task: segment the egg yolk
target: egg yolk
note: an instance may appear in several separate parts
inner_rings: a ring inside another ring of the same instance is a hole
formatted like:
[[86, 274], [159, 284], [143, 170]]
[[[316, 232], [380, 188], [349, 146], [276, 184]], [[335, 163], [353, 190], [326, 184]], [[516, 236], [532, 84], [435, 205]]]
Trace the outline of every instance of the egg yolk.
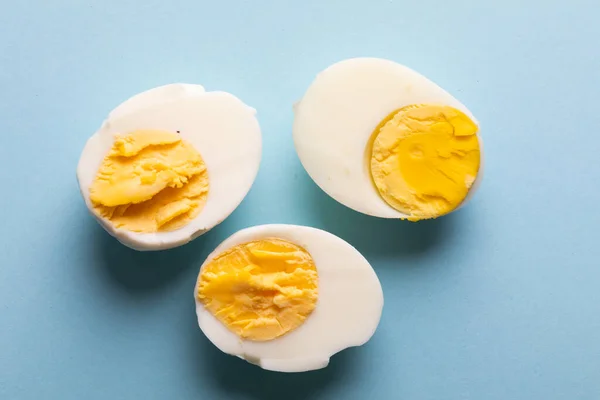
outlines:
[[116, 138], [111, 150], [104, 159], [90, 189], [90, 199], [96, 211], [111, 222], [115, 227], [143, 233], [174, 230], [184, 226], [196, 217], [205, 205], [209, 187], [206, 166], [199, 153], [176, 133], [153, 130], [139, 130]]
[[392, 207], [405, 214], [413, 221], [437, 217], [449, 213], [460, 205], [467, 195], [478, 173], [480, 164], [480, 148], [477, 134], [478, 127], [472, 120], [459, 110], [448, 106], [430, 105], [412, 105], [395, 111], [382, 121], [373, 134], [370, 147], [367, 151], [372, 179], [381, 197]]
[[315, 308], [318, 295], [318, 277], [315, 265], [310, 254], [300, 246], [284, 240], [272, 238], [254, 241], [233, 247], [223, 252], [203, 267], [199, 278], [198, 298], [207, 309], [230, 330], [244, 339], [256, 341], [267, 341], [285, 334], [300, 326]]

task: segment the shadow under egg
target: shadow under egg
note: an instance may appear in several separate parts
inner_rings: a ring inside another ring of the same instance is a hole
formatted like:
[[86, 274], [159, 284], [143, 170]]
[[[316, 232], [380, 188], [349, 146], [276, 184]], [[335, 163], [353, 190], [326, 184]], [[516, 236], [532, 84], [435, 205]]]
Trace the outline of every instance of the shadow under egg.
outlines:
[[349, 208], [339, 203], [330, 197], [316, 185], [305, 171], [299, 175], [298, 184], [304, 187], [300, 190], [307, 195], [305, 205], [317, 216], [320, 223], [318, 227], [334, 234], [350, 243], [366, 256], [375, 253], [381, 256], [392, 256], [401, 260], [404, 257], [411, 257], [430, 251], [443, 244], [445, 238], [450, 232], [458, 217], [454, 213], [435, 219], [412, 222], [405, 220], [380, 218], [360, 213]]
[[190, 361], [196, 374], [202, 374], [209, 377], [210, 381], [223, 393], [227, 394], [227, 398], [233, 398], [237, 395], [241, 395], [258, 400], [283, 398], [290, 400], [310, 399], [325, 391], [330, 385], [344, 385], [360, 377], [360, 367], [365, 365], [361, 361], [361, 348], [352, 348], [344, 350], [332, 357], [328, 366], [322, 369], [298, 373], [288, 373], [269, 371], [261, 368], [237, 357], [223, 353], [206, 338], [196, 324], [190, 324], [188, 338], [190, 342]]
[[104, 273], [109, 276], [110, 280], [132, 294], [139, 294], [150, 293], [164, 286], [174, 280], [184, 272], [190, 269], [197, 271], [215, 246], [215, 241], [218, 236], [219, 226], [209, 232], [186, 244], [173, 249], [158, 251], [137, 251], [127, 247], [98, 226], [95, 226], [95, 257]]

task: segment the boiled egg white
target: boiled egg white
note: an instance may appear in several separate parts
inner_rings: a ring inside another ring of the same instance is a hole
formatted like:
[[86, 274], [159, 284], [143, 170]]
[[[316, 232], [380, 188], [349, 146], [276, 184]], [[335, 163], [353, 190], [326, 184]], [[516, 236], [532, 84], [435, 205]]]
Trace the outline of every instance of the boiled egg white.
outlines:
[[385, 59], [369, 58], [355, 58], [336, 63], [319, 74], [295, 108], [293, 135], [296, 149], [303, 166], [318, 186], [337, 201], [361, 213], [384, 218], [406, 218], [415, 220], [438, 217], [456, 209], [470, 199], [481, 181], [483, 169], [483, 150], [477, 122], [469, 110], [455, 98], [440, 87], [420, 74], [400, 64]]
[[372, 337], [379, 323], [383, 306], [382, 288], [374, 271], [366, 259], [352, 246], [333, 234], [312, 227], [289, 225], [261, 225], [241, 230], [224, 241], [210, 254], [202, 266], [194, 292], [199, 327], [210, 341], [223, 352], [239, 357], [264, 369], [285, 372], [302, 372], [326, 367], [332, 355], [349, 347], [362, 345]]
[[81, 155], [77, 169], [78, 183], [87, 208], [106, 230], [126, 246], [139, 250], [162, 250], [182, 245], [211, 229], [230, 215], [246, 196], [256, 176], [260, 162], [262, 145], [260, 128], [253, 109], [231, 94], [224, 92], [208, 92], [200, 85], [172, 84], [152, 89], [134, 96], [120, 105], [110, 113], [100, 128], [87, 142]]

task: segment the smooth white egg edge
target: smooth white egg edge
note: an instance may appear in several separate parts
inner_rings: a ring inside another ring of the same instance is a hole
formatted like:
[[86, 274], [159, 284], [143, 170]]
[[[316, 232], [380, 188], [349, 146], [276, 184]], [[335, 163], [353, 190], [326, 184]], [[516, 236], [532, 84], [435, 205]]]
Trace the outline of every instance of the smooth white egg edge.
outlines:
[[[186, 243], [216, 226], [234, 211], [250, 190], [258, 171], [262, 149], [260, 128], [255, 116], [256, 111], [231, 94], [223, 92], [207, 92], [199, 85], [176, 84], [156, 88], [136, 96], [117, 107], [103, 125], [87, 142], [78, 165], [77, 174], [81, 192], [90, 211], [107, 231], [128, 247], [138, 250], [160, 250], [175, 247]], [[193, 221], [178, 230], [168, 232], [138, 233], [116, 228], [107, 220], [99, 215], [94, 209], [89, 198], [89, 189], [104, 157], [113, 145], [115, 134], [146, 128], [173, 130], [172, 123], [175, 119], [183, 138], [198, 150], [206, 163], [209, 177], [209, 191], [205, 207]], [[212, 133], [186, 136], [186, 132], [195, 131], [194, 126], [201, 119], [201, 128]]]
[[[365, 214], [385, 218], [404, 218], [408, 216], [393, 208], [382, 199], [372, 181], [369, 169], [365, 162], [365, 151], [374, 128], [393, 111], [408, 105], [422, 103], [449, 105], [462, 111], [479, 125], [470, 111], [459, 101], [439, 86], [422, 75], [407, 67], [389, 60], [373, 58], [353, 58], [336, 63], [319, 73], [302, 98], [294, 107], [295, 116], [293, 130], [294, 141], [297, 153], [303, 166], [313, 181], [332, 198], [348, 207]], [[457, 209], [463, 206], [472, 198], [482, 179], [484, 159], [482, 139], [478, 131], [481, 152], [479, 172], [467, 196]]]
[[119, 118], [127, 114], [138, 111], [145, 108], [154, 106], [189, 96], [202, 95], [205, 91], [204, 87], [196, 84], [177, 83], [173, 84], [169, 84], [153, 88], [133, 96], [122, 103], [110, 112], [106, 121]]
[[383, 293], [379, 280], [369, 263], [354, 247], [335, 235], [315, 228], [291, 225], [261, 225], [239, 231], [222, 242], [208, 257], [200, 269], [216, 256], [228, 248], [251, 241], [275, 237], [290, 241], [304, 247], [313, 257], [319, 276], [319, 296], [316, 308], [301, 326], [281, 337], [267, 342], [256, 342], [241, 339], [219, 322], [197, 299], [198, 280], [194, 289], [194, 296], [199, 327], [210, 341], [223, 352], [242, 358], [265, 369], [283, 372], [300, 372], [327, 367], [331, 356], [347, 348], [362, 345], [372, 337], [379, 323], [383, 306]]

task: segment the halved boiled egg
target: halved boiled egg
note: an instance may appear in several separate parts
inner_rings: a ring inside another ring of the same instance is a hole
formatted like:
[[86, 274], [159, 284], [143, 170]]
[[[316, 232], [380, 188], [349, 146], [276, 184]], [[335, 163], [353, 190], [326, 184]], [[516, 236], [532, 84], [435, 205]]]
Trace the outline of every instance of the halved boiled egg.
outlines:
[[473, 194], [482, 177], [483, 155], [478, 123], [466, 107], [436, 84], [409, 68], [388, 60], [372, 58], [355, 58], [334, 64], [318, 75], [296, 107], [293, 132], [296, 149], [304, 168], [321, 189], [341, 203], [359, 212], [385, 218], [406, 218], [412, 220], [435, 218], [457, 209]]
[[156, 88], [137, 95], [126, 101], [111, 112], [101, 127], [88, 141], [81, 155], [77, 170], [79, 186], [88, 208], [106, 230], [124, 244], [138, 250], [159, 250], [179, 246], [206, 232], [229, 216], [245, 197], [257, 174], [261, 156], [261, 132], [253, 109], [231, 94], [223, 92], [206, 92], [201, 85], [173, 84]]
[[265, 369], [286, 372], [300, 372], [326, 367], [332, 355], [346, 348], [365, 344], [375, 332], [382, 314], [383, 298], [381, 286], [374, 271], [366, 259], [352, 246], [333, 234], [310, 227], [290, 225], [261, 225], [239, 231], [220, 244], [202, 265], [194, 292], [199, 326], [209, 340], [223, 352], [234, 355]]

